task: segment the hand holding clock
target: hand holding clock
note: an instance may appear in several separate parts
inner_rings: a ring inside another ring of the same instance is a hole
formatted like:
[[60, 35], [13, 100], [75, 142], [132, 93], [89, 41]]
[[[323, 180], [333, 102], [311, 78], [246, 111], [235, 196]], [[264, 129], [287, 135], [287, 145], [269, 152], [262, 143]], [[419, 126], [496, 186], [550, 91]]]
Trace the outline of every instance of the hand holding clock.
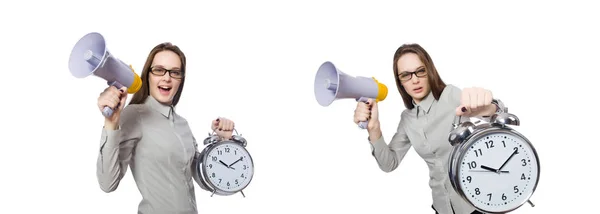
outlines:
[[496, 106], [492, 104], [493, 96], [491, 91], [483, 88], [475, 87], [463, 89], [461, 95], [461, 104], [457, 107], [456, 112], [456, 116], [480, 116], [489, 115], [493, 114], [496, 110]]
[[211, 128], [218, 136], [224, 139], [231, 139], [232, 135], [233, 135], [233, 131], [235, 127], [235, 123], [231, 120], [230, 120], [226, 118], [220, 117], [212, 121]]

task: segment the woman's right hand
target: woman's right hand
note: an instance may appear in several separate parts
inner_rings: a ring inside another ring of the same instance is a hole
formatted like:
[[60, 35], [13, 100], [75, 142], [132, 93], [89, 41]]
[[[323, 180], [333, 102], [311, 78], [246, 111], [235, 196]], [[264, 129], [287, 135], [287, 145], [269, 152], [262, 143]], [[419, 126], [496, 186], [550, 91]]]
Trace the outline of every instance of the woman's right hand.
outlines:
[[127, 97], [127, 88], [123, 86], [120, 90], [113, 86], [109, 86], [99, 95], [97, 105], [101, 113], [106, 105], [112, 109], [113, 109], [113, 114], [109, 117], [105, 117], [105, 128], [110, 129], [116, 129], [118, 124], [121, 111], [125, 104]]
[[358, 125], [360, 122], [369, 120], [368, 121], [367, 130], [370, 132], [374, 131], [374, 130], [379, 128], [378, 111], [377, 102], [376, 102], [372, 99], [368, 99], [367, 103], [361, 102], [357, 102], [357, 104], [354, 115], [354, 122]]

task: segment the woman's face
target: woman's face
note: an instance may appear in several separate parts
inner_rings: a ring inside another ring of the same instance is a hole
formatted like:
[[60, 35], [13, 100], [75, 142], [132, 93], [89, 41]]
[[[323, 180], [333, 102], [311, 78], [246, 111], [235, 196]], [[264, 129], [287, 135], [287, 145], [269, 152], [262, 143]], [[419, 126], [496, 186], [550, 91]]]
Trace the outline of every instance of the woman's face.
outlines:
[[159, 102], [166, 105], [171, 105], [173, 99], [178, 90], [181, 83], [181, 79], [183, 76], [181, 70], [181, 62], [179, 56], [175, 53], [171, 51], [161, 51], [155, 55], [152, 63], [151, 70], [149, 73], [149, 81], [150, 95], [156, 99]]
[[402, 55], [397, 62], [398, 72], [399, 77], [402, 85], [415, 102], [418, 103], [425, 97], [430, 93], [430, 87], [428, 81], [427, 72], [424, 65], [419, 58], [417, 54], [411, 53], [407, 53]]

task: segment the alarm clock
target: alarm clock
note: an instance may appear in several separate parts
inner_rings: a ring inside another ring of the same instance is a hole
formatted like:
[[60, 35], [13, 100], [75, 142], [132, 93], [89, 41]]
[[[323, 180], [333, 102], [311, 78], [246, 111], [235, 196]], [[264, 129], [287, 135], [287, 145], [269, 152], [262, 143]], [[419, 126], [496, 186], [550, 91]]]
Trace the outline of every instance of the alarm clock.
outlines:
[[196, 166], [200, 181], [212, 192], [211, 197], [215, 194], [223, 196], [232, 195], [239, 192], [245, 197], [243, 191], [250, 183], [253, 177], [254, 171], [254, 165], [252, 157], [246, 148], [247, 142], [245, 138], [237, 134], [237, 130], [233, 129], [237, 135], [233, 135], [231, 139], [222, 139], [213, 132], [203, 141], [205, 146], [200, 155], [199, 160]]
[[500, 110], [490, 117], [480, 117], [478, 121], [469, 120], [462, 122], [460, 116], [458, 123], [453, 124], [453, 129], [450, 133], [448, 139], [452, 147], [448, 163], [448, 171], [449, 179], [453, 187], [459, 195], [478, 210], [485, 213], [507, 213], [517, 209], [526, 203], [535, 206], [529, 199], [535, 191], [540, 177], [540, 164], [537, 152], [532, 143], [522, 134], [510, 127], [520, 125], [520, 121], [516, 115], [509, 113], [500, 100], [495, 101]]

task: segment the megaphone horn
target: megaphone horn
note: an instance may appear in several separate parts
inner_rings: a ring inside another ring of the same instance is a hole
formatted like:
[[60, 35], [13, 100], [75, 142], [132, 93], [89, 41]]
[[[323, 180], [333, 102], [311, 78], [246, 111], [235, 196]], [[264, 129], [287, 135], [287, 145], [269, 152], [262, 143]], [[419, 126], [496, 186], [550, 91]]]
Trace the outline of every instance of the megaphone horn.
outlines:
[[[93, 32], [85, 35], [77, 42], [71, 52], [69, 60], [69, 69], [72, 75], [77, 78], [83, 78], [92, 74], [106, 80], [109, 86], [114, 86], [119, 89], [124, 86], [128, 88], [127, 92], [131, 94], [137, 92], [141, 87], [142, 83], [141, 79], [130, 66], [115, 57], [108, 51], [104, 37], [99, 33]], [[102, 114], [106, 117], [110, 117], [113, 113], [113, 109], [107, 106], [103, 108]]]
[[[387, 97], [388, 89], [384, 84], [378, 82], [375, 78], [363, 77], [359, 76], [355, 77], [346, 74], [337, 69], [333, 63], [329, 61], [325, 61], [319, 68], [316, 75], [314, 83], [314, 91], [317, 102], [322, 106], [329, 106], [334, 100], [348, 98], [352, 98], [359, 102], [367, 102], [369, 98], [373, 99], [377, 102], [382, 101]], [[359, 127], [363, 129], [367, 129], [368, 120], [359, 122]]]

